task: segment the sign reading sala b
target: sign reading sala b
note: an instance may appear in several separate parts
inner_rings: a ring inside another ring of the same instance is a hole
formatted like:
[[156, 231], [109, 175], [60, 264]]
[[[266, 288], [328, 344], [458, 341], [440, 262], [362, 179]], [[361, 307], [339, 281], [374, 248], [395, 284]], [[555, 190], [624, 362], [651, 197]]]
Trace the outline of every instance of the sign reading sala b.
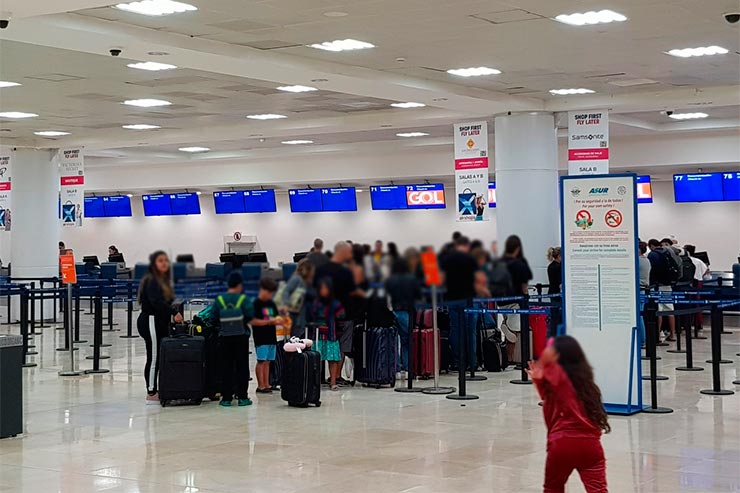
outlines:
[[61, 220], [63, 227], [81, 227], [84, 201], [84, 187], [85, 181], [83, 152], [81, 148], [76, 148], [72, 149], [60, 149], [58, 153], [60, 180]]

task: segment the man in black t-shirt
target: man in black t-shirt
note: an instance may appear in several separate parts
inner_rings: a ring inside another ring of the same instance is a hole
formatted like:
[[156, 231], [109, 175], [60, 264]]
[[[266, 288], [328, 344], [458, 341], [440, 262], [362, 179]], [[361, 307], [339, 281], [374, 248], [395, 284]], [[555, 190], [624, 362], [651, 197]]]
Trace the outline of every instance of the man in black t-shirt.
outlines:
[[476, 364], [476, 355], [475, 346], [476, 335], [473, 329], [465, 324], [468, 319], [463, 311], [470, 306], [475, 295], [475, 273], [478, 269], [478, 264], [470, 254], [470, 242], [468, 238], [462, 236], [455, 240], [454, 249], [445, 254], [441, 260], [441, 267], [445, 275], [445, 284], [446, 290], [445, 299], [449, 307], [450, 323], [450, 344], [452, 348], [453, 358], [459, 369], [461, 330], [467, 343], [466, 348], [466, 359], [469, 368], [474, 368]]

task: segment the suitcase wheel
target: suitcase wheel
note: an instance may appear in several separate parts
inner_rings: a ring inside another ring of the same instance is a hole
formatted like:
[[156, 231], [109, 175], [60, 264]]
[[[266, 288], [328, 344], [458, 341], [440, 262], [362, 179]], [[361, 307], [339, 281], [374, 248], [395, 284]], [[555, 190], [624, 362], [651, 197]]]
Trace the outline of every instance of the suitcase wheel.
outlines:
[[321, 407], [321, 403], [322, 402], [318, 401], [315, 403], [315, 407]]
[[167, 401], [166, 400], [162, 400], [160, 401], [161, 407], [166, 407], [167, 403]]

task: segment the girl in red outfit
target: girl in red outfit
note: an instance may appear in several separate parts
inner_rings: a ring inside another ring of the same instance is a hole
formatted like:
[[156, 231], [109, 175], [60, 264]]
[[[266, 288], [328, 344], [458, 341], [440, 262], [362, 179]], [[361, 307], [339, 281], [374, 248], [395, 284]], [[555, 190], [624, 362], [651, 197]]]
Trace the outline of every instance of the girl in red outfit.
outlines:
[[606, 470], [605, 458], [600, 439], [602, 432], [609, 433], [610, 427], [601, 400], [601, 393], [594, 381], [592, 370], [578, 342], [570, 336], [561, 336], [551, 340], [537, 362], [530, 362], [528, 372], [534, 382], [543, 401], [543, 412], [548, 434], [544, 489], [544, 493], [563, 493], [568, 479], [574, 469], [578, 471], [587, 493], [607, 493]]

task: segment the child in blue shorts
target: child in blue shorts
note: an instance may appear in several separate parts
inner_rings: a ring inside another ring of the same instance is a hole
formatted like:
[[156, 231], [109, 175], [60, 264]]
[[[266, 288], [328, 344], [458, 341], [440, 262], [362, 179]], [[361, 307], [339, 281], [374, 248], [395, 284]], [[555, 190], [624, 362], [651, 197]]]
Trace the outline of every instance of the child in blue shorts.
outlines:
[[270, 362], [276, 359], [277, 338], [276, 333], [276, 326], [283, 323], [282, 317], [278, 316], [278, 309], [272, 298], [277, 290], [277, 285], [275, 281], [269, 278], [264, 278], [260, 280], [258, 296], [253, 303], [255, 316], [250, 323], [253, 329], [253, 335], [257, 360], [256, 371], [258, 386], [256, 392], [262, 394], [268, 394], [272, 392], [269, 379]]

